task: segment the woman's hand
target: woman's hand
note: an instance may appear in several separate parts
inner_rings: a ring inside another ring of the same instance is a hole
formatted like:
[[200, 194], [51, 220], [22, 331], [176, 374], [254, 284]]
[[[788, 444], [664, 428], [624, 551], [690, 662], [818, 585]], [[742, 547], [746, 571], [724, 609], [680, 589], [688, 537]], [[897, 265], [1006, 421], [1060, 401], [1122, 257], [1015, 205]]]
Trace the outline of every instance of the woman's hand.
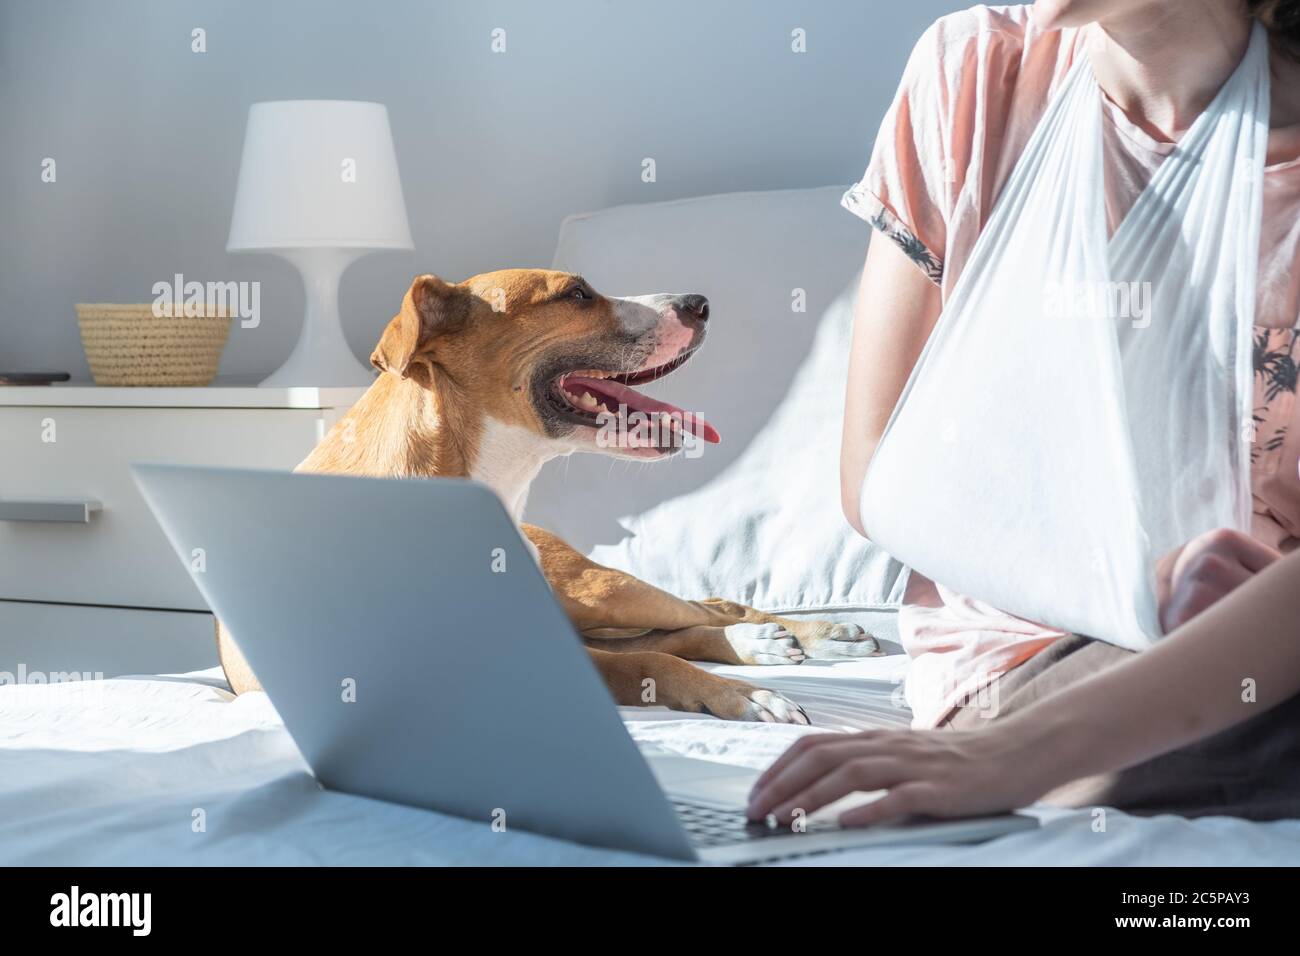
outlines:
[[1163, 630], [1168, 633], [1205, 610], [1281, 557], [1281, 553], [1243, 533], [1228, 529], [1218, 529], [1199, 536], [1160, 560], [1156, 568], [1159, 617]]
[[876, 824], [914, 815], [957, 817], [1002, 812], [1030, 804], [1063, 780], [1058, 778], [1058, 763], [1048, 735], [1024, 733], [1017, 725], [992, 725], [976, 731], [933, 731], [883, 730], [852, 734], [809, 735], [798, 740], [762, 774], [752, 790], [747, 813], [751, 820], [763, 820], [770, 813], [783, 823], [792, 820], [798, 810], [807, 815], [855, 791], [887, 790], [886, 795], [871, 803], [845, 811], [838, 819], [842, 827]]
[[[1300, 655], [1296, 650], [1295, 621], [1300, 619], [1300, 554], [1298, 550], [1255, 575], [1240, 589], [1155, 646], [974, 731], [876, 731], [853, 735], [818, 735], [801, 738], [757, 780], [747, 814], [757, 821], [770, 812], [787, 822], [798, 808], [809, 813], [855, 791], [888, 790], [880, 801], [841, 814], [842, 825], [873, 824], [914, 814], [948, 817], [996, 812], [1024, 806], [1073, 779], [1119, 771], [1241, 723], [1300, 693]], [[1261, 675], [1258, 700], [1244, 707], [1237, 691], [1240, 675]], [[1233, 640], [1232, 667], [1225, 669], [1224, 640]]]

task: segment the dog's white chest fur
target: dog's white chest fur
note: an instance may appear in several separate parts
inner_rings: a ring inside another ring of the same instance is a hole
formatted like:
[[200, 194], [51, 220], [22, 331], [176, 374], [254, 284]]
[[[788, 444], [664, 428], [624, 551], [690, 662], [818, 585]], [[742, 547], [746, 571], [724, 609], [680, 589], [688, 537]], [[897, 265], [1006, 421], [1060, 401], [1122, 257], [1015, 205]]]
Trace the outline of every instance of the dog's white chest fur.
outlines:
[[513, 520], [518, 524], [521, 520], [529, 487], [544, 462], [555, 455], [553, 444], [530, 429], [504, 423], [488, 416], [484, 421], [481, 445], [470, 469], [469, 477], [490, 487], [500, 496]]

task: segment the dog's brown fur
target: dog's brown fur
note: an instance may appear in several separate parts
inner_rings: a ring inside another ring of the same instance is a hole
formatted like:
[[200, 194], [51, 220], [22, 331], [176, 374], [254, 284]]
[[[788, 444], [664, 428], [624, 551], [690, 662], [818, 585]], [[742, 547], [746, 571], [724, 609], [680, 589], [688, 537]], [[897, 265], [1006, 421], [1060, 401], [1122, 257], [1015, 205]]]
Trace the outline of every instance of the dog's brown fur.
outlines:
[[[558, 356], [595, 352], [629, 362], [654, 359], [665, 336], [681, 339], [691, 328], [673, 299], [655, 309], [636, 300], [612, 300], [594, 293], [579, 276], [543, 270], [506, 270], [452, 285], [430, 275], [416, 279], [371, 357], [383, 373], [296, 470], [393, 477], [474, 477], [491, 484], [518, 520], [528, 483], [547, 458], [575, 450], [597, 451], [584, 426], [554, 420], [539, 399], [537, 374]], [[874, 643], [854, 626], [784, 619], [724, 600], [687, 601], [584, 557], [551, 533], [524, 524], [545, 575], [619, 704], [657, 703], [678, 710], [710, 713], [723, 718], [806, 721], [801, 710], [776, 694], [696, 668], [688, 660], [755, 664], [750, 642], [737, 642], [727, 628], [740, 623], [764, 625], [769, 645], [795, 663], [807, 656], [874, 650]], [[236, 694], [259, 687], [230, 635], [218, 624], [221, 663]], [[657, 316], [655, 327], [629, 333], [627, 314], [646, 320], [645, 308]], [[644, 449], [625, 451], [631, 458], [664, 457], [672, 451]], [[690, 316], [697, 325], [685, 356], [703, 339], [703, 316]], [[508, 435], [507, 454], [484, 444], [501, 441]]]

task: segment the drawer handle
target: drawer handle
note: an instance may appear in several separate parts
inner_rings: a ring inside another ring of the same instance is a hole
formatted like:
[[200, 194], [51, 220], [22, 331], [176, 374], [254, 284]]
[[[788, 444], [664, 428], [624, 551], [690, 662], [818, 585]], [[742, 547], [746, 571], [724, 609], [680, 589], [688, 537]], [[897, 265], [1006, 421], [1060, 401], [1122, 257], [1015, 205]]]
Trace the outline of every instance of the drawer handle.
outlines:
[[0, 521], [18, 521], [88, 523], [92, 515], [102, 509], [101, 503], [96, 499], [0, 499]]

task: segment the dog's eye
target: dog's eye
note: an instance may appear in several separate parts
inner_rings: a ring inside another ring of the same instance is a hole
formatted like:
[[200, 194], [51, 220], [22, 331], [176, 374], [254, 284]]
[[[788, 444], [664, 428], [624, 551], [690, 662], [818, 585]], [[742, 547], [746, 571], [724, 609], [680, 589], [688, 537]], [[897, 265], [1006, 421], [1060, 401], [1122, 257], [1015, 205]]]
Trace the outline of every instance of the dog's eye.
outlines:
[[576, 286], [568, 293], [571, 298], [582, 300], [589, 300], [594, 297], [582, 286]]

